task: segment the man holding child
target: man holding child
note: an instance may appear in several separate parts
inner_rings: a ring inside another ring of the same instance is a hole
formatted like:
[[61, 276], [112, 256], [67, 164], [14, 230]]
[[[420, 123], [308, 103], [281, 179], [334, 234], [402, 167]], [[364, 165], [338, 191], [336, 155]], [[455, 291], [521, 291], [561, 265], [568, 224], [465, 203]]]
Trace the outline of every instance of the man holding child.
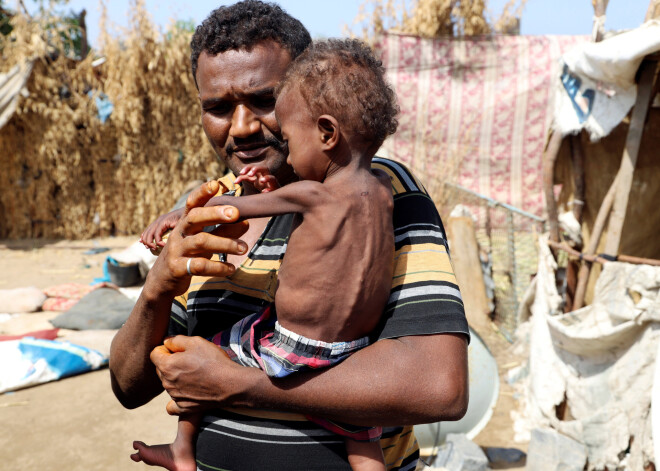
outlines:
[[[125, 407], [139, 407], [165, 389], [174, 400], [170, 413], [204, 413], [196, 445], [198, 469], [349, 469], [342, 438], [303, 418], [306, 414], [357, 425], [384, 427], [381, 442], [388, 469], [414, 469], [418, 454], [410, 424], [459, 419], [467, 408], [467, 344], [469, 334], [461, 299], [451, 267], [442, 224], [433, 204], [419, 182], [400, 163], [376, 158], [371, 165], [390, 175], [393, 194], [394, 255], [392, 288], [379, 326], [372, 332], [373, 343], [331, 368], [271, 380], [263, 371], [234, 364], [217, 346], [205, 339], [272, 302], [277, 282], [277, 271], [285, 252], [293, 215], [251, 219], [249, 223], [227, 224], [210, 234], [203, 231], [208, 222], [227, 223], [237, 220], [237, 211], [229, 206], [202, 207], [206, 200], [199, 189], [190, 196], [186, 211], [148, 277], [135, 308], [113, 342], [110, 366], [114, 392]], [[292, 60], [305, 50], [311, 40], [304, 26], [274, 5], [250, 0], [215, 10], [197, 29], [191, 44], [193, 72], [199, 92], [203, 128], [215, 151], [236, 176], [248, 164], [264, 164], [283, 186], [295, 180], [274, 111], [274, 91]], [[246, 180], [238, 190], [247, 195], [259, 191]], [[234, 190], [229, 177], [225, 185]]]

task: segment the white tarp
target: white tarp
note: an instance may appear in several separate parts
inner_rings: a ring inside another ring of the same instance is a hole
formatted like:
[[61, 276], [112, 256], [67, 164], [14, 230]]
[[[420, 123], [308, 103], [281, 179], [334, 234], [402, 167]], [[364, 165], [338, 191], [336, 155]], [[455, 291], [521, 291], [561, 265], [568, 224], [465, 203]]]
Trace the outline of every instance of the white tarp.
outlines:
[[17, 65], [4, 74], [0, 74], [0, 128], [2, 128], [11, 117], [15, 110], [17, 105], [19, 94], [27, 92], [25, 85], [31, 73], [33, 64], [31, 61], [27, 61], [21, 65]]
[[649, 54], [660, 50], [660, 21], [652, 20], [633, 30], [621, 33], [597, 43], [581, 43], [562, 56], [562, 72], [557, 84], [553, 128], [562, 134], [574, 134], [583, 129], [588, 131], [592, 140], [596, 141], [609, 134], [614, 127], [618, 125], [630, 110], [636, 100], [637, 88], [635, 82], [635, 75], [644, 57]]
[[[651, 415], [652, 391], [660, 330], [660, 267], [612, 262], [605, 264], [597, 282], [594, 301], [590, 306], [568, 313], [560, 312], [561, 299], [557, 292], [554, 278], [555, 262], [546, 244], [540, 240], [541, 249], [530, 319], [521, 331], [528, 330], [528, 338], [522, 339], [529, 348], [528, 377], [517, 385], [522, 391], [521, 409], [513, 413], [517, 440], [528, 440], [532, 428], [547, 426], [586, 445], [588, 452], [589, 470], [616, 469], [642, 470], [648, 461], [654, 461]], [[556, 409], [565, 399], [569, 411], [563, 421], [558, 418]]]

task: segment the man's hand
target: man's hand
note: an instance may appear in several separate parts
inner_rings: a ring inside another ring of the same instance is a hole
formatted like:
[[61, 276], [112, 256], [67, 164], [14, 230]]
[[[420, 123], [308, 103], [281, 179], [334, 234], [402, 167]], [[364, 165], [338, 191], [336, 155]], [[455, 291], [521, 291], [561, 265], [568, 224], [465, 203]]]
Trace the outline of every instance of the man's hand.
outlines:
[[[151, 356], [163, 385], [173, 399], [166, 408], [170, 414], [177, 415], [222, 407], [241, 407], [270, 409], [312, 415], [365, 426], [389, 426], [433, 422], [440, 420], [458, 420], [466, 412], [468, 395], [467, 341], [461, 334], [440, 334], [382, 340], [355, 353], [334, 367], [313, 372], [300, 372], [285, 378], [271, 379], [260, 369], [241, 366], [231, 361], [219, 347], [199, 337], [177, 336], [166, 340], [165, 345], [155, 348]], [[409, 401], [410, 385], [415, 385], [416, 401]], [[429, 374], [429, 365], [433, 365], [433, 374]]]
[[[159, 255], [162, 248], [167, 244], [163, 239], [163, 235], [168, 231], [174, 228], [181, 218], [186, 215], [187, 207], [183, 207], [172, 211], [168, 213], [161, 215], [146, 228], [141, 235], [139, 241], [152, 251], [155, 255]], [[222, 182], [218, 182], [222, 190], [222, 194], [226, 193], [229, 189]]]
[[[149, 274], [153, 278], [158, 278], [159, 289], [178, 295], [184, 293], [189, 286], [191, 277], [195, 275], [223, 277], [234, 273], [236, 267], [227, 263], [209, 260], [214, 253], [244, 254], [248, 248], [246, 244], [238, 239], [248, 228], [248, 222], [235, 223], [239, 215], [237, 209], [231, 206], [204, 206], [218, 191], [220, 184], [216, 181], [210, 181], [200, 186], [189, 195], [183, 216], [170, 234], [168, 241]], [[224, 224], [211, 233], [202, 232], [204, 228], [220, 223]]]
[[172, 415], [197, 412], [230, 404], [237, 398], [228, 396], [228, 390], [218, 387], [219, 376], [215, 372], [221, 373], [223, 381], [231, 381], [232, 375], [243, 376], [242, 381], [246, 380], [245, 375], [262, 373], [258, 369], [242, 367], [230, 360], [226, 353], [216, 345], [200, 337], [176, 336], [165, 340], [163, 345], [156, 347], [152, 352], [150, 357], [164, 388], [172, 398], [166, 409]]
[[[238, 219], [238, 210], [229, 206], [203, 207], [218, 192], [219, 184], [216, 180], [200, 186], [189, 195], [183, 215], [171, 233], [167, 243], [149, 273], [139, 298], [128, 319], [113, 339], [109, 364], [113, 391], [121, 403], [128, 408], [138, 407], [149, 401], [163, 390], [150, 356], [153, 349], [162, 343], [167, 333], [172, 304], [174, 297], [185, 292], [189, 286], [192, 275], [215, 276], [228, 276], [236, 270], [232, 264], [209, 260], [214, 253], [242, 254], [247, 251], [247, 245], [238, 239], [248, 228], [247, 222], [231, 224]], [[221, 223], [219, 228], [211, 233], [203, 232], [204, 227]]]

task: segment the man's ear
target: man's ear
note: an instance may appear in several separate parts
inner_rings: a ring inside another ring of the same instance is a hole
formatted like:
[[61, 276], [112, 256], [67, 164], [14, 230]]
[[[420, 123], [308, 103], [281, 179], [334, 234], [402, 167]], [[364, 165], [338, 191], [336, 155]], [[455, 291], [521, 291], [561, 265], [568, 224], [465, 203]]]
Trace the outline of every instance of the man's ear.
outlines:
[[329, 150], [335, 147], [339, 141], [340, 135], [340, 130], [338, 121], [332, 115], [321, 115], [317, 120], [317, 125], [319, 132], [319, 136], [323, 150]]

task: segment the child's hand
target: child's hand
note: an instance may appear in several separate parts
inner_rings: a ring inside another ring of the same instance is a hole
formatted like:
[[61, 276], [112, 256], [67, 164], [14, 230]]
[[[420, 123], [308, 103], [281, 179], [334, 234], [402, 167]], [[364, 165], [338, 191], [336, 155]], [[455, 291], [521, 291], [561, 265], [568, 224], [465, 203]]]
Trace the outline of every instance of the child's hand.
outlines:
[[275, 176], [273, 176], [265, 165], [261, 164], [248, 164], [241, 170], [240, 174], [235, 181], [236, 184], [246, 181], [250, 182], [255, 188], [261, 192], [269, 192], [279, 188], [280, 186]]
[[148, 226], [146, 230], [142, 234], [139, 241], [152, 251], [156, 251], [165, 246], [166, 242], [161, 237], [168, 231], [174, 228], [184, 213], [184, 208], [182, 208], [160, 216]]

